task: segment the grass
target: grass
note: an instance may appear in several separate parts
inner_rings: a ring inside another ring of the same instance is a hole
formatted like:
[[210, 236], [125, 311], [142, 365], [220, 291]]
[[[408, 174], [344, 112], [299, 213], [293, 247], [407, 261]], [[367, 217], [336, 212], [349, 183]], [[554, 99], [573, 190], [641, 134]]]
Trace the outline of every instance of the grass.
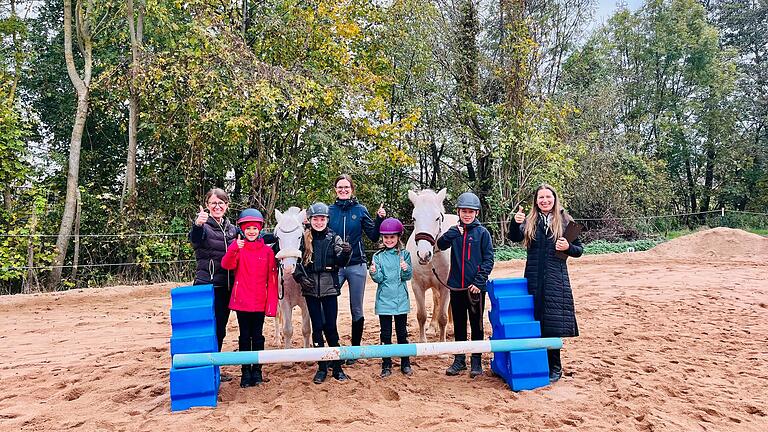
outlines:
[[[623, 252], [634, 251], [638, 252], [648, 250], [662, 242], [661, 240], [646, 239], [644, 240], [617, 242], [609, 242], [600, 240], [589, 243], [584, 246], [584, 253], [589, 255], [594, 254], [623, 253]], [[526, 259], [526, 250], [521, 246], [516, 245], [512, 246], [508, 246], [504, 245], [495, 249], [495, 261], [505, 261], [515, 259]]]

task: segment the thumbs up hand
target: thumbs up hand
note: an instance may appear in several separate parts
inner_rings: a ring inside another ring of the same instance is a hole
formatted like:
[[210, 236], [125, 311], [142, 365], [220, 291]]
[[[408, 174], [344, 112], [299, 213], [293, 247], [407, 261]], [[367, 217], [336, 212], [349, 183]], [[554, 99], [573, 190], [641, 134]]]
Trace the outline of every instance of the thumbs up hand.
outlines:
[[372, 260], [370, 267], [370, 273], [373, 274], [377, 272], [377, 268], [375, 263], [376, 262]]
[[526, 215], [523, 209], [522, 205], [520, 205], [519, 208], [518, 212], [514, 214], [514, 219], [517, 224], [522, 224], [525, 220]]
[[199, 212], [195, 221], [195, 224], [200, 227], [204, 225], [207, 221], [209, 217], [209, 215], [206, 211], [202, 206], [199, 206]]
[[408, 270], [408, 266], [406, 262], [403, 258], [401, 258], [400, 263], [400, 267], [402, 271], [406, 271]]
[[383, 204], [382, 202], [378, 210], [377, 211], [377, 215], [381, 218], [385, 218], [387, 214]]
[[237, 240], [237, 242], [238, 248], [242, 249], [244, 247], [245, 243], [246, 242], [242, 239], [241, 235], [238, 235]]

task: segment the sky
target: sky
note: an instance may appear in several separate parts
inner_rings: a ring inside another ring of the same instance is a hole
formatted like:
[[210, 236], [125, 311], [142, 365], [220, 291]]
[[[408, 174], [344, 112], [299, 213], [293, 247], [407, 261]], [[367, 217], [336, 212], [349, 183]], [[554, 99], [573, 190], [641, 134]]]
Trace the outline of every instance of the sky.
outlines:
[[642, 6], [643, 2], [642, 0], [597, 0], [595, 13], [592, 25], [591, 24], [590, 29], [599, 27], [602, 23], [606, 22], [611, 15], [617, 10], [617, 4], [626, 4], [631, 11], [636, 11]]

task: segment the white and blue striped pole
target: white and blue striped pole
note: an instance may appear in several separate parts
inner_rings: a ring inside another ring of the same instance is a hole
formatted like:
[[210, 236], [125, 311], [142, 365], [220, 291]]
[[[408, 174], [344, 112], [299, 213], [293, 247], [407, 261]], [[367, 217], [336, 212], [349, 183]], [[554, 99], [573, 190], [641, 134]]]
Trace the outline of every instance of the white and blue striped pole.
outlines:
[[282, 363], [343, 360], [352, 359], [417, 356], [426, 356], [450, 354], [502, 352], [542, 349], [560, 349], [563, 341], [559, 338], [530, 338], [526, 339], [515, 339], [407, 344], [352, 346], [316, 348], [283, 349], [256, 351], [199, 353], [191, 354], [177, 354], [173, 356], [173, 368], [185, 368], [215, 365], [220, 366], [231, 365]]

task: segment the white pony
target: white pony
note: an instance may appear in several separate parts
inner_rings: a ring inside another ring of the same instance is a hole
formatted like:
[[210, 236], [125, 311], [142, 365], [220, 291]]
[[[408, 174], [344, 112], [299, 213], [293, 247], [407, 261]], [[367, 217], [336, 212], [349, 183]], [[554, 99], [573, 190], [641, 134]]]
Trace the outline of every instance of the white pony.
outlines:
[[417, 258], [414, 263], [412, 286], [417, 305], [417, 318], [419, 325], [419, 342], [426, 342], [426, 333], [425, 326], [427, 315], [425, 300], [426, 290], [432, 288], [433, 300], [433, 315], [430, 326], [435, 329], [440, 341], [446, 341], [446, 328], [449, 316], [448, 309], [450, 297], [449, 290], [443, 283], [447, 281], [450, 268], [450, 249], [441, 252], [435, 245], [436, 240], [452, 226], [457, 224], [459, 219], [457, 215], [446, 214], [443, 203], [446, 193], [446, 188], [436, 193], [428, 188], [419, 192], [409, 191], [409, 198], [414, 206], [413, 214], [414, 229], [408, 240], [406, 247], [413, 257]]
[[292, 314], [294, 306], [299, 306], [302, 314], [302, 333], [305, 348], [311, 347], [311, 326], [308, 308], [305, 300], [301, 293], [301, 286], [293, 279], [292, 274], [295, 269], [297, 259], [301, 257], [299, 247], [303, 237], [303, 223], [306, 218], [306, 211], [295, 207], [290, 207], [284, 214], [275, 208], [275, 214], [277, 223], [274, 234], [278, 239], [280, 249], [276, 256], [280, 263], [282, 273], [279, 283], [279, 291], [282, 295], [279, 305], [275, 328], [275, 342], [279, 346], [282, 342], [285, 348], [290, 348], [293, 334]]

